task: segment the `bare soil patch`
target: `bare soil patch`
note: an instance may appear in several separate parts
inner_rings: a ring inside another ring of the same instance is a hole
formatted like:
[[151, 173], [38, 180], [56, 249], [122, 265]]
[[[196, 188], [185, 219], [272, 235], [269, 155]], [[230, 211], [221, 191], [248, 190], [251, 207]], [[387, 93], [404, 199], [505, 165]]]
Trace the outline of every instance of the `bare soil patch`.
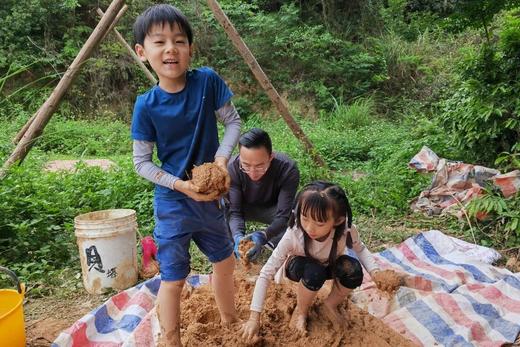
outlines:
[[[258, 339], [249, 345], [256, 346], [414, 346], [414, 344], [388, 327], [381, 321], [347, 301], [342, 304], [340, 308], [345, 323], [338, 331], [334, 330], [332, 323], [319, 313], [319, 306], [322, 300], [328, 293], [328, 288], [322, 288], [315, 304], [311, 309], [308, 321], [308, 336], [301, 336], [288, 326], [296, 304], [296, 293], [292, 285], [271, 285], [266, 299], [264, 312], [261, 319], [262, 325]], [[242, 323], [237, 323], [230, 327], [224, 327], [219, 324], [219, 316], [211, 289], [207, 287], [201, 287], [194, 291], [184, 293], [182, 304], [182, 320], [181, 331], [182, 341], [185, 346], [246, 346], [238, 332]], [[249, 307], [254, 286], [254, 279], [250, 277], [243, 270], [238, 269], [235, 277], [236, 295], [236, 303], [240, 318], [245, 321], [249, 315]], [[254, 265], [254, 271], [258, 272], [259, 268]]]
[[26, 328], [27, 346], [34, 347], [48, 347], [57, 337], [61, 332], [69, 327], [76, 321], [106, 300], [107, 296], [100, 296], [90, 295], [84, 290], [80, 290], [76, 293], [65, 297], [49, 297], [33, 299], [28, 299], [24, 305], [25, 320]]
[[107, 170], [117, 165], [113, 161], [106, 159], [88, 159], [86, 160], [56, 160], [46, 163], [44, 170], [49, 172], [66, 171], [72, 172], [76, 170], [76, 165], [81, 162], [88, 166], [92, 166], [99, 167], [103, 170]]

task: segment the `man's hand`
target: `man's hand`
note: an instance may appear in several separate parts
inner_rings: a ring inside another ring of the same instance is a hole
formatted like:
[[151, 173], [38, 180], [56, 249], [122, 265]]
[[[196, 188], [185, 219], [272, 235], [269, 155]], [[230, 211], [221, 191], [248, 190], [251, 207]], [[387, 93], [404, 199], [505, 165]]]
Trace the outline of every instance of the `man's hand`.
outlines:
[[254, 232], [246, 236], [244, 239], [252, 240], [254, 242], [255, 246], [250, 249], [247, 254], [248, 259], [251, 261], [255, 261], [260, 255], [262, 251], [263, 246], [267, 243], [267, 238], [265, 232], [261, 231], [254, 231]]
[[244, 238], [244, 235], [240, 234], [233, 236], [234, 244], [234, 252], [237, 259], [240, 259], [239, 247], [240, 243]]
[[257, 337], [259, 331], [260, 325], [260, 314], [259, 312], [251, 311], [250, 318], [244, 323], [243, 324], [241, 330], [242, 338], [246, 340], [248, 342], [253, 342], [255, 337]]
[[199, 188], [194, 185], [190, 181], [176, 180], [174, 184], [174, 189], [183, 193], [192, 199], [196, 201], [212, 201], [218, 199], [219, 196], [218, 192], [212, 192], [207, 194], [199, 193]]

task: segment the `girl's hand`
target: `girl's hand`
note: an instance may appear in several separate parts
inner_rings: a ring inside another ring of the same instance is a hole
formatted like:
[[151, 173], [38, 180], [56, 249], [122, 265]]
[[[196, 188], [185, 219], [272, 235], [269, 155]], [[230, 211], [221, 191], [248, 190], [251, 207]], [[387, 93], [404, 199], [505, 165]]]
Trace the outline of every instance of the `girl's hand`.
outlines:
[[402, 273], [389, 269], [385, 270], [381, 270], [377, 269], [370, 272], [370, 275], [379, 290], [384, 291], [389, 293], [393, 293], [401, 286], [405, 284], [405, 280], [406, 276]]
[[260, 322], [259, 320], [260, 316], [260, 312], [251, 311], [251, 314], [249, 320], [244, 323], [243, 324], [241, 330], [242, 338], [250, 342], [257, 337], [259, 330], [260, 326]]
[[183, 193], [192, 199], [196, 201], [212, 201], [218, 199], [219, 195], [218, 192], [214, 192], [206, 194], [199, 193], [199, 189], [189, 181], [176, 180], [174, 184], [174, 189], [179, 191]]

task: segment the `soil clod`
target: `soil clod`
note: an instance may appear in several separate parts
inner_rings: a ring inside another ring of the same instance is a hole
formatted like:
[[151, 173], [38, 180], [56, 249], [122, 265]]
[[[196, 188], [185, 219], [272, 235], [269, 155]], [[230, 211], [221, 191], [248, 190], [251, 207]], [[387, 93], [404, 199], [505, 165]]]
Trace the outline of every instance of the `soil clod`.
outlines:
[[401, 286], [403, 285], [404, 280], [403, 276], [399, 274], [393, 270], [383, 270], [375, 273], [372, 278], [376, 285], [379, 290], [392, 294]]
[[247, 254], [251, 248], [252, 249], [255, 245], [254, 242], [250, 240], [241, 240], [241, 241], [238, 248], [240, 256], [240, 260], [245, 269], [249, 269], [251, 266], [251, 264]]
[[195, 166], [192, 171], [192, 177], [191, 182], [199, 189], [199, 193], [211, 193], [218, 192], [219, 195], [223, 194], [227, 192], [226, 180], [227, 172], [220, 167], [214, 163], [205, 163], [199, 166]]

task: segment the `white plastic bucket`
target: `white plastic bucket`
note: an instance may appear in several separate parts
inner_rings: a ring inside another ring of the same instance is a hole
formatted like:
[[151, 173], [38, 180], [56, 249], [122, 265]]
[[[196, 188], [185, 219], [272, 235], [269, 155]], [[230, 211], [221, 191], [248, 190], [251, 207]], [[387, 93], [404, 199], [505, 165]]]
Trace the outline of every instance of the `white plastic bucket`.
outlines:
[[81, 263], [84, 286], [90, 294], [99, 294], [110, 288], [121, 290], [132, 286], [137, 282], [138, 274], [136, 247], [136, 240], [137, 224], [135, 211], [130, 209], [112, 209], [92, 212], [76, 216], [74, 220], [75, 230]]

